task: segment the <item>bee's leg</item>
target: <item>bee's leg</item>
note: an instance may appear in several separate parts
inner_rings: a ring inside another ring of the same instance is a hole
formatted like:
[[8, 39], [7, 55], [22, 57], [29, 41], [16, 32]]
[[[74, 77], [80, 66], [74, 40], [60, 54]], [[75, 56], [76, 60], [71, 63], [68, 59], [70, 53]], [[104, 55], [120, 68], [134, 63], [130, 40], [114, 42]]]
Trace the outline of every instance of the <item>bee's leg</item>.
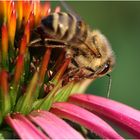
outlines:
[[45, 38], [43, 41], [46, 47], [46, 45], [47, 45], [51, 46], [55, 48], [57, 47], [64, 48], [67, 46], [68, 46], [70, 45], [66, 42], [61, 40], [53, 39]]
[[72, 69], [65, 74], [63, 78], [63, 83], [64, 85], [71, 81], [77, 81], [78, 82], [84, 79], [85, 77], [84, 72], [83, 74], [83, 69], [81, 68], [74, 68]]
[[28, 47], [32, 47], [36, 48], [41, 47], [43, 46], [43, 42], [41, 38], [38, 38], [30, 42], [27, 46]]
[[92, 79], [93, 79], [93, 76], [94, 78], [96, 73], [95, 70], [94, 70], [90, 67], [87, 66], [87, 67], [82, 68], [85, 69], [88, 73], [89, 74], [85, 74], [85, 78]]
[[72, 80], [76, 81], [80, 81], [87, 78], [90, 79], [91, 79], [95, 78], [96, 74], [95, 76], [95, 72], [92, 68], [88, 67], [79, 67], [78, 64], [74, 63], [74, 67], [72, 68], [71, 69], [67, 74], [67, 76], [69, 79], [69, 81], [73, 81]]
[[28, 47], [36, 47], [34, 48], [39, 47], [44, 47], [59, 48], [66, 48], [64, 47], [69, 46], [66, 42], [59, 40], [47, 38], [43, 39], [42, 38], [38, 38], [32, 41], [28, 44]]
[[68, 68], [64, 76], [64, 78], [63, 78], [65, 83], [75, 80], [73, 81], [80, 81], [80, 78], [84, 77], [83, 76], [83, 70], [76, 61], [73, 57], [72, 55], [73, 53], [72, 54], [71, 49], [67, 49], [66, 53], [66, 57], [71, 57], [71, 63], [70, 63]]
[[75, 73], [74, 78], [73, 76], [74, 81], [80, 81], [84, 79], [85, 79], [85, 75], [84, 74], [83, 69], [79, 69], [77, 73]]
[[77, 69], [71, 68], [73, 69], [69, 69], [65, 74], [63, 77], [63, 85], [67, 84], [69, 82], [74, 80], [74, 76], [76, 72], [77, 74], [78, 70], [79, 69]]

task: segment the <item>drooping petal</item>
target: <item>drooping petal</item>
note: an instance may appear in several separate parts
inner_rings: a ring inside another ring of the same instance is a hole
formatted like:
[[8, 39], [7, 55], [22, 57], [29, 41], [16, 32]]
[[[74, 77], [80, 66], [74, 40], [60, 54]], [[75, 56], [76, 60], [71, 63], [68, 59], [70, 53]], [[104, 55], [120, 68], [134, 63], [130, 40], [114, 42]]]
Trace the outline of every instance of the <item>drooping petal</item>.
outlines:
[[110, 99], [108, 99], [101, 97], [93, 95], [81, 94], [74, 94], [76, 95], [72, 95], [69, 99], [69, 102], [79, 105], [88, 109], [92, 111], [102, 115], [106, 117], [116, 121], [123, 125], [129, 127], [127, 128], [131, 129], [132, 134], [139, 138], [140, 138], [140, 111], [137, 110], [133, 108], [118, 102], [114, 101]]
[[38, 129], [24, 116], [18, 113], [13, 114], [11, 117], [10, 115], [6, 116], [5, 121], [6, 119], [6, 121], [16, 132], [19, 136], [20, 138], [25, 139], [47, 139], [47, 136]]
[[102, 138], [108, 138], [112, 139], [114, 138], [118, 139], [122, 138], [119, 134], [118, 135], [116, 131], [115, 133], [115, 130], [104, 121], [97, 116], [86, 110], [75, 105], [68, 103], [54, 103], [53, 108], [52, 106], [51, 112], [52, 112], [63, 118], [69, 119], [78, 123], [84, 126], [92, 131]]
[[80, 140], [84, 139], [78, 132], [71, 127], [64, 121], [59, 118], [53, 114], [49, 112], [45, 111], [35, 111], [33, 112], [29, 115], [28, 116], [31, 120], [44, 130], [52, 139], [80, 139]]

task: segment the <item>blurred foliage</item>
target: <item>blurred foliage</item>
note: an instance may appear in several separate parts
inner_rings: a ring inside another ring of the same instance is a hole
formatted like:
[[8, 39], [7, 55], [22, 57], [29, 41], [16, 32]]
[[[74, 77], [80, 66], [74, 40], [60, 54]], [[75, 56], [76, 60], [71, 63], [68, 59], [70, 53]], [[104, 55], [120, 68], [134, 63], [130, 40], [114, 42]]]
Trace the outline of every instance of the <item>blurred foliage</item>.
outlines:
[[[139, 105], [140, 95], [140, 86], [139, 88], [140, 80], [139, 72], [140, 68], [140, 38], [140, 2], [119, 2], [121, 1], [115, 2], [101, 2], [87, 1], [89, 2], [83, 1], [69, 1], [67, 2], [93, 29], [98, 29], [102, 31], [102, 33], [106, 35], [115, 53], [116, 57], [116, 66], [114, 70], [111, 74], [113, 80], [111, 89], [111, 93], [110, 98], [122, 102], [138, 109], [140, 109], [140, 103]], [[91, 84], [86, 92], [107, 97], [108, 84], [109, 80], [107, 76], [105, 77], [98, 79]], [[55, 6], [61, 4], [58, 2], [52, 2], [52, 6]]]

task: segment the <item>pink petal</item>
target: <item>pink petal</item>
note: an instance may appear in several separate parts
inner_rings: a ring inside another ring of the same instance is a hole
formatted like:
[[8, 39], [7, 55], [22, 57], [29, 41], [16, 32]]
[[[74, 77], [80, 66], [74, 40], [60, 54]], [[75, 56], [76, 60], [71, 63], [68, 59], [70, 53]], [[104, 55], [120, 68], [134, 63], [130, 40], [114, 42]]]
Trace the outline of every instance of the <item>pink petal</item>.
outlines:
[[140, 112], [137, 110], [133, 108], [118, 102], [114, 101], [110, 99], [102, 98], [104, 97], [99, 97], [94, 95], [80, 94], [74, 94], [76, 95], [72, 95], [69, 99], [69, 102], [71, 102], [86, 108], [92, 111], [102, 115], [106, 117], [116, 121], [124, 125], [130, 129], [131, 129], [131, 133], [136, 136], [140, 138]]
[[28, 114], [29, 119], [30, 119], [44, 130], [51, 138], [56, 139], [72, 139], [70, 138], [75, 139], [80, 139], [80, 140], [84, 139], [80, 134], [71, 127], [64, 121], [59, 118], [53, 114], [49, 112], [45, 111], [36, 111], [32, 112], [29, 116]]
[[51, 112], [52, 112], [63, 118], [66, 118], [72, 121], [74, 121], [86, 127], [97, 134], [98, 135], [103, 138], [113, 138], [111, 139], [116, 138], [118, 139], [123, 138], [118, 134], [104, 121], [97, 116], [86, 110], [75, 105], [68, 103], [54, 103], [52, 110], [51, 108]]
[[44, 135], [46, 134], [44, 134], [33, 125], [26, 117], [18, 113], [15, 114], [14, 113], [11, 117], [10, 115], [5, 118], [5, 119], [7, 123], [8, 124], [16, 131], [20, 138], [25, 139], [49, 139]]

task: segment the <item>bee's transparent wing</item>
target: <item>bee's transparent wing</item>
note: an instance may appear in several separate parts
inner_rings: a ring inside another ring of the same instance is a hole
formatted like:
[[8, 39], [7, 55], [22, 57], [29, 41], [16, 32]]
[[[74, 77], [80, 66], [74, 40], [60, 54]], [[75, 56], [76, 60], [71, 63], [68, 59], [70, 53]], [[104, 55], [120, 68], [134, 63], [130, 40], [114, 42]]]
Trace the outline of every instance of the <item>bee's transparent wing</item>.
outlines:
[[67, 2], [60, 0], [59, 0], [61, 5], [62, 5], [62, 6], [67, 12], [72, 14], [73, 15], [78, 19], [76, 20], [82, 21], [82, 19], [75, 11], [71, 6], [67, 4]]

